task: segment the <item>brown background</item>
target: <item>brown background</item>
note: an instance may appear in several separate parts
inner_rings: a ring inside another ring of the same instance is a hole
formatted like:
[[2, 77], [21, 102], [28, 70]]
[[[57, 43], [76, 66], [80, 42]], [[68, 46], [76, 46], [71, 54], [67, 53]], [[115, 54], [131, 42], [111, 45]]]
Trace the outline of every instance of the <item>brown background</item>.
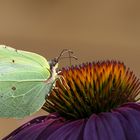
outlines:
[[[140, 56], [140, 2], [137, 0], [84, 0], [37, 0], [14, 0], [10, 1], [6, 0], [0, 0], [0, 44], [5, 44], [14, 47], [18, 49], [22, 49], [35, 52], [45, 56], [48, 60], [58, 55], [61, 50], [65, 48], [72, 49], [75, 53], [75, 55], [79, 58], [78, 62], [73, 61], [74, 64], [89, 61], [107, 59], [114, 59], [123, 61], [140, 77], [140, 62], [139, 64]], [[0, 138], [8, 133], [21, 124], [35, 116], [31, 116], [33, 117], [28, 117], [22, 120], [4, 119], [0, 119]], [[63, 63], [61, 61], [61, 66], [62, 66], [68, 63], [68, 60], [64, 60]], [[34, 115], [36, 116], [40, 114], [46, 114], [42, 111]]]

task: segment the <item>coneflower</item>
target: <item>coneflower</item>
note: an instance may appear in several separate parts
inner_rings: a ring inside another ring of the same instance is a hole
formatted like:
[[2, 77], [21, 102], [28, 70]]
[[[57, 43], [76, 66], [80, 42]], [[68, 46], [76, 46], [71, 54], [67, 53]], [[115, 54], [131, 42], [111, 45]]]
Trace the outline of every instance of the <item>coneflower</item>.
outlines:
[[115, 61], [103, 61], [101, 62], [97, 62], [82, 64], [78, 66], [74, 66], [62, 69], [60, 75], [61, 79], [56, 82], [56, 87], [52, 91], [44, 104], [43, 109], [50, 113], [49, 115], [45, 116], [41, 116], [30, 121], [25, 124], [14, 131], [9, 135], [2, 140], [140, 140], [140, 106], [138, 102], [139, 101], [140, 85], [140, 81], [133, 73], [130, 69], [125, 67], [123, 63]]

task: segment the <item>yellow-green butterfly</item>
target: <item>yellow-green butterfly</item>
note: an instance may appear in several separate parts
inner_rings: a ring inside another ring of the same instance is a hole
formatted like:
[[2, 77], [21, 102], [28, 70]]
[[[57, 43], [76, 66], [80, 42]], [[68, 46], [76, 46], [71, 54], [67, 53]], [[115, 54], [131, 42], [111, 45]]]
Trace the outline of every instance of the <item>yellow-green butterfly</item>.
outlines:
[[55, 83], [56, 79], [58, 76], [56, 70], [58, 66], [58, 60], [62, 55], [65, 51], [64, 49], [60, 55], [60, 56], [53, 60], [49, 62], [43, 57], [35, 53], [19, 50], [13, 49], [15, 48], [8, 47], [4, 45], [0, 45], [0, 117], [13, 118], [22, 118], [26, 116], [30, 115], [37, 111], [42, 107], [45, 102], [45, 97], [49, 94]]

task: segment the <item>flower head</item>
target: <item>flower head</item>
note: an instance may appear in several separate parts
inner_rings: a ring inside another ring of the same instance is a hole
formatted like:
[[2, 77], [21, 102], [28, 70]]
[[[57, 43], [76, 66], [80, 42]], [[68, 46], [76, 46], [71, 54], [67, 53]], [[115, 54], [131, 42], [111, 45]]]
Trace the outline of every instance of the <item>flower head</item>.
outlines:
[[65, 140], [127, 140], [140, 140], [140, 104], [138, 103], [140, 90], [140, 82], [130, 69], [126, 68], [124, 64], [120, 62], [114, 61], [104, 61], [102, 62], [98, 62], [88, 63], [77, 66], [67, 67], [69, 68], [63, 68], [60, 74], [61, 79], [56, 82], [56, 87], [52, 91], [44, 104], [43, 109], [51, 113], [47, 116], [42, 116], [34, 119], [25, 124], [13, 132], [2, 140], [26, 140]]
[[104, 61], [102, 62], [92, 63], [88, 63], [73, 67], [65, 68], [62, 69], [61, 74], [63, 78], [63, 85], [61, 80], [60, 79], [57, 83], [56, 89], [54, 89], [46, 101], [46, 102], [43, 108], [44, 109], [51, 113], [53, 112], [57, 112], [63, 116], [70, 119], [70, 118], [75, 119], [84, 118], [88, 117], [94, 113], [97, 114], [103, 112], [110, 112], [112, 108], [113, 109], [120, 106], [121, 105], [128, 102], [134, 102], [138, 100], [136, 98], [139, 92], [139, 87], [140, 83], [139, 81], [133, 73], [133, 72], [126, 68], [124, 64], [119, 62], [113, 61]]

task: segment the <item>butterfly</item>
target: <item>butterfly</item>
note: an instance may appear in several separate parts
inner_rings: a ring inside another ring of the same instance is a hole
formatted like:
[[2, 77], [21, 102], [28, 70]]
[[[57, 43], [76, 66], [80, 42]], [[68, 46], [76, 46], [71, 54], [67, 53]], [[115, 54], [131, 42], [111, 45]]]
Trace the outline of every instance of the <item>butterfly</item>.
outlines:
[[59, 57], [55, 58], [50, 61], [48, 61], [42, 56], [38, 54], [21, 50], [18, 50], [4, 45], [0, 45], [0, 117], [13, 118], [23, 118], [23, 117], [31, 115], [36, 112], [42, 107], [45, 102], [46, 97], [48, 96], [52, 89], [55, 85], [55, 82], [58, 77], [57, 71], [56, 71], [58, 67], [58, 61], [62, 56], [65, 52], [73, 53], [69, 50], [64, 50], [60, 53]]

